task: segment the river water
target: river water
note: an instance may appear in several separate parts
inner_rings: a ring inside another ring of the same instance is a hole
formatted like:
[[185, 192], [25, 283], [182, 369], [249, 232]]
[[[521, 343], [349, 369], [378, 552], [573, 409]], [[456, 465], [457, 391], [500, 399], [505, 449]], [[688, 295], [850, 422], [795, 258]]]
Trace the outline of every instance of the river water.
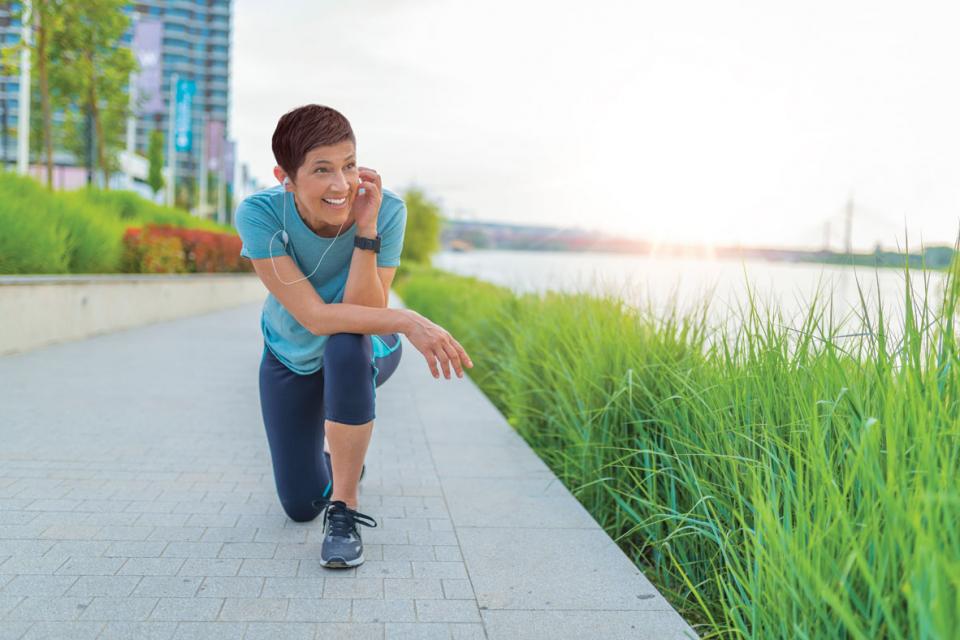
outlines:
[[[864, 307], [871, 327], [877, 328], [877, 313], [882, 307], [886, 328], [892, 336], [902, 335], [906, 299], [906, 275], [903, 269], [854, 267], [814, 264], [721, 259], [713, 260], [600, 253], [477, 250], [463, 253], [444, 251], [434, 256], [433, 266], [459, 274], [472, 276], [522, 292], [560, 291], [606, 293], [658, 314], [675, 305], [681, 310], [689, 310], [708, 300], [710, 322], [738, 322], [750, 302], [749, 289], [753, 294], [763, 318], [763, 308], [778, 309], [786, 326], [800, 327], [819, 288], [819, 309], [824, 310], [824, 328], [831, 317], [835, 327], [854, 332], [865, 332]], [[945, 274], [941, 272], [910, 270], [915, 314], [922, 316], [925, 299], [928, 306], [926, 323], [931, 323], [942, 302]]]

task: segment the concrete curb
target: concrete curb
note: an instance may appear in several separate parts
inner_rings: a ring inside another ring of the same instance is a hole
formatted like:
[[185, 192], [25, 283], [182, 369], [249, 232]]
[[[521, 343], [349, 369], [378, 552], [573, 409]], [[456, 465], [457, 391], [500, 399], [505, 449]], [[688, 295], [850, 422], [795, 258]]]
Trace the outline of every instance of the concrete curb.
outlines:
[[248, 303], [265, 297], [266, 291], [256, 274], [238, 274], [76, 275], [54, 276], [0, 276], [0, 317], [4, 326], [0, 336], [0, 355], [20, 352], [48, 345]]

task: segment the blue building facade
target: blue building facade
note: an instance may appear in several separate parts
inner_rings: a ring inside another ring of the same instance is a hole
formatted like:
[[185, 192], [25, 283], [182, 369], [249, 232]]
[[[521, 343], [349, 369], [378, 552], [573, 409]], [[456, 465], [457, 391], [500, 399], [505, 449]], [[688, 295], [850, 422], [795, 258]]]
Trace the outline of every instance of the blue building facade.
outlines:
[[[224, 123], [224, 130], [229, 131], [231, 38], [232, 0], [139, 0], [128, 4], [124, 10], [131, 18], [131, 29], [123, 36], [122, 45], [130, 47], [133, 39], [133, 19], [162, 21], [161, 69], [164, 110], [151, 114], [138, 114], [136, 123], [135, 152], [146, 157], [151, 130], [158, 129], [167, 134], [171, 79], [174, 74], [194, 82], [196, 90], [192, 107], [192, 149], [177, 153], [177, 180], [199, 178], [202, 138], [205, 134], [203, 122], [205, 117]], [[19, 111], [18, 96], [20, 79], [15, 76], [0, 76], [0, 128], [6, 115], [6, 147], [0, 139], [0, 158], [5, 158], [8, 165], [16, 162], [16, 134]], [[10, 11], [0, 8], [0, 42], [4, 46], [16, 45], [20, 40], [21, 24], [14, 16], [19, 9], [14, 3]], [[63, 150], [55, 150], [56, 165], [84, 166], [86, 161]]]

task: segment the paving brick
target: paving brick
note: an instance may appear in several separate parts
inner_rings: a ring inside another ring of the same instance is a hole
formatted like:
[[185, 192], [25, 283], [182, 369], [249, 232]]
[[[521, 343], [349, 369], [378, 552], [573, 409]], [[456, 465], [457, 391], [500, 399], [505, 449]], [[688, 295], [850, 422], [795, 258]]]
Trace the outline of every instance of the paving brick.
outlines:
[[416, 600], [417, 619], [424, 622], [481, 622], [476, 602], [472, 600]]
[[0, 619], [9, 611], [17, 606], [24, 598], [23, 596], [5, 595], [0, 595]]
[[192, 542], [199, 541], [204, 532], [204, 527], [170, 526], [157, 526], [148, 534], [147, 539], [152, 540], [160, 540], [170, 542]]
[[412, 561], [414, 577], [454, 578], [467, 578], [466, 570], [463, 562], [448, 562]]
[[243, 636], [244, 640], [314, 640], [317, 631], [315, 622], [249, 622], [245, 635]]
[[196, 594], [198, 597], [239, 598], [243, 597], [250, 598], [258, 597], [262, 591], [264, 579], [253, 577], [208, 577], [203, 580]]
[[138, 584], [132, 595], [137, 596], [153, 596], [175, 598], [189, 598], [195, 596], [202, 581], [200, 577], [180, 576], [145, 576]]
[[449, 623], [448, 625], [451, 635], [451, 640], [487, 640], [487, 636], [485, 632], [483, 624], [461, 623]]
[[366, 599], [358, 599], [353, 601], [352, 621], [357, 622], [411, 622], [416, 621], [415, 609], [413, 600], [399, 599], [382, 600]]
[[5, 585], [0, 592], [3, 596], [55, 596], [62, 595], [79, 579], [75, 576], [33, 575], [19, 575]]
[[169, 542], [162, 553], [162, 557], [203, 558], [217, 558], [223, 544], [219, 542]]
[[244, 622], [180, 622], [174, 635], [174, 640], [233, 640], [244, 636], [248, 623]]
[[223, 599], [207, 598], [175, 597], [177, 598], [160, 598], [150, 615], [150, 620], [200, 621], [215, 621], [223, 604]]
[[288, 600], [283, 598], [227, 598], [219, 616], [219, 620], [232, 621], [283, 621], [286, 617]]
[[432, 561], [436, 559], [434, 552], [432, 547], [423, 545], [396, 545], [384, 544], [382, 548], [384, 560], [390, 561], [405, 560], [423, 560]]
[[101, 557], [111, 545], [111, 542], [101, 541], [78, 541], [59, 541], [54, 543], [44, 555], [48, 557], [60, 557], [65, 559], [83, 557]]
[[444, 597], [440, 578], [384, 578], [384, 599], [419, 599], [440, 598]]
[[293, 529], [282, 527], [263, 527], [257, 529], [253, 540], [257, 542], [290, 543], [302, 543], [306, 542], [308, 530], [304, 529]]
[[221, 542], [225, 543], [248, 542], [254, 542], [254, 538], [257, 530], [255, 527], [211, 527], [206, 529], [200, 539], [206, 542]]
[[104, 552], [102, 556], [109, 557], [119, 557], [123, 558], [140, 557], [159, 557], [168, 543], [163, 541], [120, 541], [112, 543]]
[[[98, 526], [74, 525], [56, 525], [47, 527], [37, 534], [14, 535], [4, 535], [4, 531], [0, 530], [0, 537], [35, 537], [43, 539], [68, 540], [90, 540], [95, 538], [98, 531], [102, 528]], [[25, 525], [24, 528], [28, 527], [32, 527], [32, 525]]]
[[21, 640], [92, 640], [98, 637], [106, 623], [94, 621], [77, 621], [67, 622], [44, 621], [32, 623]]
[[233, 514], [190, 514], [185, 521], [186, 526], [214, 527], [227, 528], [232, 528], [236, 526], [240, 516]]
[[109, 597], [118, 597], [129, 596], [143, 577], [132, 575], [112, 575], [110, 576], [81, 576], [70, 586], [65, 595], [80, 597], [92, 597], [96, 596]]
[[6, 619], [17, 620], [54, 621], [75, 620], [91, 602], [92, 598], [37, 596], [28, 596], [6, 615]]
[[223, 546], [220, 552], [220, 557], [229, 558], [272, 558], [276, 551], [276, 543], [260, 543], [252, 542], [248, 543], [234, 542], [226, 542]]
[[186, 526], [187, 521], [190, 516], [186, 514], [152, 513], [139, 513], [136, 520], [134, 521], [134, 525], [139, 526], [166, 527], [181, 527]]
[[443, 591], [443, 597], [446, 599], [462, 599], [475, 600], [476, 597], [472, 586], [469, 580], [463, 579], [442, 579]]
[[261, 596], [272, 598], [317, 598], [322, 596], [325, 578], [300, 578], [278, 577], [270, 577], [265, 579]]
[[242, 561], [242, 564], [239, 570], [239, 575], [270, 577], [292, 577], [297, 575], [299, 561], [295, 559], [279, 559], [269, 558], [265, 559], [247, 558]]
[[323, 598], [347, 598], [351, 599], [366, 598], [383, 598], [383, 578], [358, 578], [350, 580], [325, 579]]
[[450, 636], [450, 632], [447, 624], [441, 623], [385, 623], [385, 640], [449, 640]]
[[119, 597], [94, 597], [92, 601], [80, 615], [80, 620], [100, 620], [105, 621], [128, 620], [146, 620], [149, 614], [157, 604], [159, 598]]
[[16, 556], [8, 559], [0, 564], [0, 574], [42, 574], [51, 575], [55, 573], [57, 569], [70, 560], [57, 556], [50, 557], [36, 556]]
[[[276, 552], [274, 558], [279, 559], [314, 559], [319, 557], [322, 546], [321, 542], [310, 542], [308, 543], [278, 543]], [[365, 551], [368, 544], [366, 538], [364, 538], [364, 543]]]
[[[352, 600], [348, 599], [295, 598], [290, 598], [288, 602], [286, 621], [346, 622], [350, 620]], [[326, 637], [339, 639], [340, 636], [318, 636], [318, 638]]]
[[171, 576], [176, 575], [186, 561], [181, 558], [129, 558], [118, 571], [118, 575], [166, 576]]
[[218, 558], [189, 558], [184, 561], [177, 574], [183, 576], [233, 576], [237, 575], [243, 561], [240, 559]]
[[114, 575], [126, 561], [124, 558], [99, 557], [97, 558], [77, 558], [68, 560], [59, 567], [56, 572], [57, 575]]
[[127, 621], [110, 621], [105, 623], [102, 633], [96, 640], [171, 640], [176, 630], [177, 622], [149, 622]]

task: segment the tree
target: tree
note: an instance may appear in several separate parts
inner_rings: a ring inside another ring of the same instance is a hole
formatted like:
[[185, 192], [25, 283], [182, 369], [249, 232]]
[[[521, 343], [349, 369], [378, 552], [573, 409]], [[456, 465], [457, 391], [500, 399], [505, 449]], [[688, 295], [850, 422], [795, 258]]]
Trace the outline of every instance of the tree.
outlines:
[[130, 25], [130, 19], [121, 11], [129, 3], [125, 0], [73, 0], [61, 2], [59, 13], [59, 29], [50, 39], [50, 82], [65, 96], [69, 96], [72, 108], [67, 110], [65, 120], [65, 146], [80, 158], [88, 148], [85, 119], [89, 114], [95, 134], [97, 164], [102, 172], [105, 184], [109, 184], [110, 174], [119, 169], [118, 151], [124, 147], [125, 124], [129, 111], [128, 85], [130, 73], [137, 69], [137, 63], [130, 49], [119, 46], [120, 40]]
[[421, 189], [412, 186], [403, 195], [407, 210], [407, 221], [401, 258], [401, 262], [407, 261], [426, 264], [430, 264], [430, 256], [440, 248], [440, 237], [441, 217], [439, 205], [428, 199]]
[[159, 129], [155, 129], [150, 134], [148, 150], [149, 169], [148, 178], [148, 183], [155, 195], [164, 187], [165, 183], [162, 171], [164, 164], [164, 139], [163, 134]]
[[35, 40], [34, 52], [37, 62], [37, 72], [41, 98], [41, 112], [42, 134], [44, 154], [47, 173], [47, 187], [52, 190], [53, 184], [53, 151], [52, 118], [48, 61], [49, 38], [52, 33], [56, 33], [60, 27], [58, 23], [62, 0], [33, 0], [34, 26], [37, 36]]
[[[26, 3], [20, 3], [19, 9], [10, 13], [23, 23], [27, 17], [32, 25], [33, 36], [31, 40], [30, 55], [32, 61], [31, 70], [30, 141], [31, 151], [44, 158], [47, 171], [47, 187], [53, 188], [53, 158], [54, 136], [52, 121], [53, 104], [49, 70], [51, 38], [56, 37], [61, 28], [61, 11], [64, 0], [33, 0], [29, 18], [26, 15]], [[22, 41], [3, 50], [4, 64], [4, 75], [19, 75], [19, 56], [25, 45]], [[11, 2], [3, 2], [2, 6], [10, 11]]]

